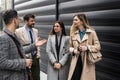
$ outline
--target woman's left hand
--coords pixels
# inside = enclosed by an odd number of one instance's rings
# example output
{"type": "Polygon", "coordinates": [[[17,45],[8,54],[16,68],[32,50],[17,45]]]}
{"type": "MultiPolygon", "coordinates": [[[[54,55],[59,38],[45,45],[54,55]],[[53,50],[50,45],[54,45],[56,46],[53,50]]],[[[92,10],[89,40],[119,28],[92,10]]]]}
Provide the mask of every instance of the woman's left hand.
{"type": "Polygon", "coordinates": [[[87,50],[87,46],[79,46],[79,50],[83,52],[87,50]]]}
{"type": "Polygon", "coordinates": [[[55,64],[54,68],[59,69],[61,68],[61,64],[59,63],[55,63],[55,64]]]}

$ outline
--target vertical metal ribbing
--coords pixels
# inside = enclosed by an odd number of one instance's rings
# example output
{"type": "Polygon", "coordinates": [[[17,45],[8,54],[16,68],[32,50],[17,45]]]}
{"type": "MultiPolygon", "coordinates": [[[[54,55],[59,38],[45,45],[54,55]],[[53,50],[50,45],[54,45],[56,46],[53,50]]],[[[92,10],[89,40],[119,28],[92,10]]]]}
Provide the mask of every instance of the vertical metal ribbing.
{"type": "Polygon", "coordinates": [[[14,0],[12,0],[12,9],[14,9],[14,0]]]}
{"type": "Polygon", "coordinates": [[[56,20],[59,20],[59,0],[56,0],[56,20]]]}

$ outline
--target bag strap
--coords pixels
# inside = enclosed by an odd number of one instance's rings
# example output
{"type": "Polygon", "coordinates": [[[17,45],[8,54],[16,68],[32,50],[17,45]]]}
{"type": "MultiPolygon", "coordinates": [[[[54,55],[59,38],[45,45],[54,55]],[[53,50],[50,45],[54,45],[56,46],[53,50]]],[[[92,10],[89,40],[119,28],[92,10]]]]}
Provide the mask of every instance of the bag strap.
{"type": "Polygon", "coordinates": [[[20,45],[19,41],[15,38],[6,32],[4,31],[8,36],[12,39],[16,46],[18,51],[18,55],[19,54],[21,58],[25,58],[24,57],[19,47],[20,45]]]}

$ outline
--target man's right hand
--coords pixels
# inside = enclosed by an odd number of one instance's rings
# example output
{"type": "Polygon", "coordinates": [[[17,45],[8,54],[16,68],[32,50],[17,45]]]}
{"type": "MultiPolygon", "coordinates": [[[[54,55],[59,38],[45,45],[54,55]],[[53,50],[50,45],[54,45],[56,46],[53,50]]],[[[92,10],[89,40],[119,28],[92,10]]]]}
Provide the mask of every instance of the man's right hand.
{"type": "Polygon", "coordinates": [[[40,40],[40,38],[39,36],[35,42],[35,46],[38,47],[39,47],[46,43],[48,41],[46,39],[40,40]]]}
{"type": "Polygon", "coordinates": [[[30,68],[32,65],[32,59],[26,59],[26,67],[30,68]]]}

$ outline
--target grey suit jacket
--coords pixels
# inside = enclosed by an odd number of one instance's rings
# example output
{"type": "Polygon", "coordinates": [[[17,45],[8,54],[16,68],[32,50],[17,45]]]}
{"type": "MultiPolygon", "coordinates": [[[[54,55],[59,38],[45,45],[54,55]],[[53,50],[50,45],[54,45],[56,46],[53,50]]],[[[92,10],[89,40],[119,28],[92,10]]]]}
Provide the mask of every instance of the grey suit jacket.
{"type": "MultiPolygon", "coordinates": [[[[28,80],[28,78],[26,68],[26,63],[25,58],[22,58],[21,58],[19,54],[16,46],[12,39],[5,33],[3,32],[4,33],[0,34],[0,80],[28,80]]],[[[25,57],[24,54],[26,52],[28,52],[36,50],[36,48],[34,44],[23,48],[22,46],[19,46],[22,53],[24,57],[25,57]]],[[[16,38],[17,39],[15,36],[15,35],[5,28],[4,31],[8,33],[10,35],[16,38]]]]}

